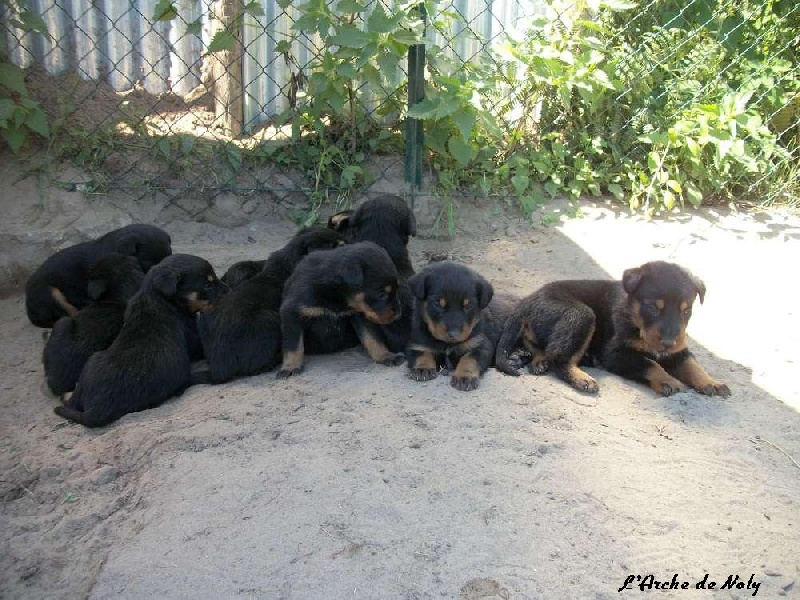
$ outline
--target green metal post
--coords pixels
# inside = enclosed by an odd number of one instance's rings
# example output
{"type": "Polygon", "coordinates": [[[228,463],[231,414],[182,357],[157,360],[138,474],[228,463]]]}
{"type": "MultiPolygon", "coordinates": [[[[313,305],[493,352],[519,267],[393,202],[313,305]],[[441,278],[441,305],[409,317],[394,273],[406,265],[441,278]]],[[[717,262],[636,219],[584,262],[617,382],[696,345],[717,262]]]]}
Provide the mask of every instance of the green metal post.
{"type": "MultiPolygon", "coordinates": [[[[412,189],[420,190],[422,185],[422,170],[424,139],[423,121],[418,119],[406,118],[405,160],[405,182],[412,185],[412,189]]],[[[408,103],[409,109],[424,98],[425,92],[424,72],[425,62],[425,44],[419,44],[409,47],[408,54],[408,103]]],[[[424,5],[420,4],[419,8],[423,21],[426,17],[424,5]]],[[[413,193],[412,195],[412,209],[413,207],[413,193]]]]}

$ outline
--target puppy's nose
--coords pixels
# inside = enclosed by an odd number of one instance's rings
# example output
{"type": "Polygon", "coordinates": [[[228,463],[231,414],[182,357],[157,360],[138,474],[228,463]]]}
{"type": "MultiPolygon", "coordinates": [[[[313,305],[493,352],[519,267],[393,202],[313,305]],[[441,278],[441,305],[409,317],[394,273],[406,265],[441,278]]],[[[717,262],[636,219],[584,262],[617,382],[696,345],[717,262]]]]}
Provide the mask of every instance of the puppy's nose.
{"type": "Polygon", "coordinates": [[[458,339],[461,335],[461,329],[450,328],[446,331],[451,339],[458,339]]]}

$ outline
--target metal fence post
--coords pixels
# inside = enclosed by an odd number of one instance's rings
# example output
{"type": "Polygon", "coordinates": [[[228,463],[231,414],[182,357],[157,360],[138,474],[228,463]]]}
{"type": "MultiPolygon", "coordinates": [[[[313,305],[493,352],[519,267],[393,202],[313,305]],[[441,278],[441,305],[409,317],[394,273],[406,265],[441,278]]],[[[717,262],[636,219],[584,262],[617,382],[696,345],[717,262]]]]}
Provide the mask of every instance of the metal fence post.
{"type": "MultiPolygon", "coordinates": [[[[422,166],[424,142],[424,134],[423,121],[419,119],[406,118],[405,164],[405,182],[411,185],[412,189],[420,190],[422,185],[422,166]]],[[[408,51],[408,108],[412,107],[424,98],[425,94],[424,69],[425,65],[425,43],[411,46],[408,51]]],[[[425,7],[421,3],[418,8],[424,23],[426,20],[425,7]]],[[[413,206],[413,193],[412,195],[412,208],[413,206]]]]}

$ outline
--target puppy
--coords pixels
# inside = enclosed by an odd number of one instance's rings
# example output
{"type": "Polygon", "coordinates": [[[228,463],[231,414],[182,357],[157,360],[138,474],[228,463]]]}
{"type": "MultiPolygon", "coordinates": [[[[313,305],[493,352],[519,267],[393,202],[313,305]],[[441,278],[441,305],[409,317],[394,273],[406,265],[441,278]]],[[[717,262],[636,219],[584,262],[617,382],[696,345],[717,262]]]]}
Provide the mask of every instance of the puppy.
{"type": "Polygon", "coordinates": [[[57,252],[48,258],[29,278],[26,284],[25,302],[28,318],[35,326],[49,328],[62,316],[73,316],[91,301],[87,291],[89,269],[101,258],[113,254],[135,257],[144,273],[172,253],[170,236],[159,228],[151,225],[133,224],[110,232],[95,240],[80,243],[57,252]]]}
{"type": "Polygon", "coordinates": [[[127,303],[140,288],[144,275],[137,260],[131,256],[112,255],[101,258],[89,272],[88,295],[93,302],[73,316],[64,316],[56,322],[43,352],[43,363],[47,384],[52,393],[60,396],[73,390],[83,367],[91,355],[110,346],[122,327],[127,303]]]}
{"type": "Polygon", "coordinates": [[[364,241],[372,241],[385,249],[396,267],[400,276],[407,278],[415,273],[407,249],[409,236],[416,236],[417,230],[414,214],[403,198],[395,195],[384,195],[379,197],[365,201],[354,210],[337,213],[329,218],[328,227],[344,234],[349,243],[364,241]]]}
{"type": "Polygon", "coordinates": [[[221,281],[231,289],[237,288],[244,282],[250,279],[259,273],[265,267],[266,260],[245,260],[233,264],[221,277],[221,281]]]}
{"type": "Polygon", "coordinates": [[[342,235],[329,229],[317,228],[301,230],[282,248],[269,256],[262,271],[241,283],[236,289],[218,299],[208,310],[198,314],[198,328],[210,369],[209,380],[215,383],[227,381],[237,376],[251,375],[272,369],[281,362],[281,324],[279,311],[283,293],[284,284],[302,258],[314,251],[335,248],[345,243],[342,235]]]}
{"type": "MultiPolygon", "coordinates": [[[[280,310],[283,351],[283,363],[276,377],[285,378],[302,372],[304,357],[304,330],[319,319],[344,318],[359,313],[373,323],[384,325],[391,323],[402,314],[397,294],[398,276],[396,268],[385,250],[372,242],[360,242],[331,250],[315,252],[303,259],[285,284],[283,301],[280,310]]],[[[402,354],[393,353],[365,327],[359,325],[361,321],[352,323],[356,335],[372,359],[382,364],[395,365],[405,360],[402,354]]]]}
{"type": "Polygon", "coordinates": [[[696,296],[703,302],[707,287],[701,280],[676,264],[657,261],[624,271],[622,281],[586,280],[558,281],[545,285],[518,305],[507,323],[497,349],[496,362],[498,370],[516,376],[520,372],[506,361],[509,351],[520,337],[532,354],[531,371],[536,374],[551,371],[581,392],[596,393],[599,385],[578,365],[598,363],[606,369],[623,377],[644,383],[660,394],[667,396],[683,390],[688,386],[706,395],[730,396],[729,387],[712,379],[702,368],[688,349],[686,329],[696,296]]]}
{"type": "Polygon", "coordinates": [[[355,330],[367,329],[371,338],[376,339],[394,353],[404,352],[408,341],[412,300],[406,281],[414,272],[407,248],[409,237],[416,235],[416,220],[407,203],[400,196],[384,195],[361,203],[356,209],[335,214],[328,220],[328,227],[342,233],[349,243],[371,241],[385,249],[398,271],[399,294],[401,305],[401,316],[389,325],[377,325],[357,314],[350,318],[356,323],[350,323],[350,319],[331,317],[315,319],[305,330],[305,352],[311,354],[331,353],[355,346],[360,342],[355,330]]]}
{"type": "Polygon", "coordinates": [[[452,387],[464,391],[476,389],[479,384],[479,379],[492,363],[496,344],[501,334],[504,323],[514,304],[507,298],[494,298],[493,286],[480,275],[465,266],[450,262],[439,262],[426,267],[409,279],[409,285],[415,300],[407,355],[411,378],[418,381],[427,381],[436,377],[441,366],[454,367],[450,383],[452,387]]]}
{"type": "Polygon", "coordinates": [[[177,253],[165,259],[145,276],[141,289],[129,302],[122,330],[108,349],[94,354],[85,365],[72,395],[67,403],[54,409],[58,415],[89,427],[105,426],[126,414],[158,406],[172,396],[182,393],[190,383],[190,362],[184,333],[183,316],[207,307],[219,292],[220,284],[210,264],[201,258],[177,253]]]}
{"type": "Polygon", "coordinates": [[[364,322],[363,325],[371,329],[373,335],[381,339],[392,352],[405,352],[410,333],[413,299],[406,280],[415,273],[407,249],[409,238],[417,233],[416,218],[404,199],[395,195],[384,195],[379,197],[365,201],[352,211],[341,212],[330,217],[328,226],[344,234],[349,242],[372,241],[384,248],[397,268],[399,276],[399,294],[402,310],[402,316],[392,324],[379,326],[364,322]]]}

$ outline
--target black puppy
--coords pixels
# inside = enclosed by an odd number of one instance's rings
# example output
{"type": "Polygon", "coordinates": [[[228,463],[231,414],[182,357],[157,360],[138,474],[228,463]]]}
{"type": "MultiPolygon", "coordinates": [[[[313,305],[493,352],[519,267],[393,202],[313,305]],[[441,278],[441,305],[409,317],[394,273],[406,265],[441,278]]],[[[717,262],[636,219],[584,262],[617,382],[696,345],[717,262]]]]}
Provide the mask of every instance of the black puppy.
{"type": "Polygon", "coordinates": [[[109,349],[94,354],[85,365],[74,391],[67,404],[54,408],[56,414],[89,427],[97,427],[111,423],[126,414],[158,406],[174,395],[182,393],[190,383],[190,364],[184,331],[183,316],[206,308],[219,292],[220,284],[210,264],[197,256],[177,254],[165,259],[145,276],[141,289],[129,302],[123,327],[109,349]]]}
{"type": "Polygon", "coordinates": [[[172,253],[170,236],[159,228],[151,225],[133,224],[110,232],[95,240],[80,243],[57,252],[48,258],[27,280],[25,298],[27,315],[31,322],[38,327],[50,327],[64,315],[75,316],[80,309],[88,305],[91,300],[87,292],[89,270],[102,257],[114,254],[135,257],[144,273],[172,253]]]}
{"type": "MultiPolygon", "coordinates": [[[[283,302],[280,309],[283,351],[283,362],[277,378],[286,378],[302,371],[304,358],[304,331],[319,319],[342,318],[362,313],[369,322],[385,325],[393,322],[401,313],[397,292],[397,270],[384,249],[371,242],[361,242],[332,250],[313,252],[301,261],[285,285],[283,302]]],[[[395,365],[404,360],[404,355],[392,352],[366,328],[360,325],[361,321],[352,321],[355,333],[372,359],[382,364],[395,365]]]]}
{"type": "Polygon", "coordinates": [[[501,334],[505,321],[513,306],[512,300],[494,297],[493,286],[480,275],[465,266],[450,262],[440,262],[428,266],[409,279],[410,288],[415,298],[410,338],[407,354],[410,377],[418,381],[430,380],[436,377],[441,366],[454,367],[450,384],[458,390],[469,391],[478,387],[480,377],[493,362],[496,344],[501,334]]]}
{"type": "Polygon", "coordinates": [[[237,288],[244,282],[255,276],[263,270],[266,260],[246,260],[234,263],[223,275],[220,279],[225,284],[231,289],[237,288]]]}
{"type": "Polygon", "coordinates": [[[354,210],[337,213],[329,218],[328,227],[342,233],[350,243],[362,241],[372,241],[384,248],[397,268],[399,275],[406,278],[411,276],[414,272],[407,250],[409,237],[417,234],[416,220],[412,211],[403,198],[395,195],[384,195],[379,197],[365,201],[354,210]]]}
{"type": "Polygon", "coordinates": [[[88,294],[93,302],[78,312],[74,317],[66,316],[57,321],[44,349],[43,360],[45,375],[48,387],[55,395],[62,395],[73,390],[84,365],[91,355],[110,346],[122,327],[127,303],[140,288],[144,276],[137,260],[129,256],[112,255],[101,258],[89,272],[88,294]]]}
{"type": "MultiPolygon", "coordinates": [[[[251,375],[272,369],[281,362],[281,325],[279,312],[284,284],[302,258],[313,251],[335,248],[344,244],[344,238],[337,232],[323,228],[300,230],[286,246],[270,255],[260,273],[241,283],[239,287],[217,300],[209,309],[198,314],[198,328],[210,369],[209,379],[216,383],[227,381],[237,376],[251,375]]],[[[201,381],[202,374],[193,375],[195,381],[201,381]]]]}
{"type": "Polygon", "coordinates": [[[536,375],[550,371],[580,391],[593,393],[598,391],[598,384],[578,366],[599,364],[613,373],[647,384],[658,393],[667,396],[682,390],[685,384],[706,395],[730,396],[729,387],[712,379],[695,360],[688,348],[686,330],[695,297],[702,303],[706,292],[705,283],[677,264],[657,261],[624,271],[622,281],[589,280],[557,281],[544,286],[520,303],[509,318],[497,349],[496,368],[512,375],[519,375],[516,366],[508,364],[507,355],[520,336],[534,357],[530,368],[536,375]]]}

